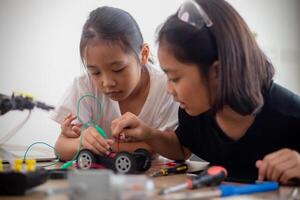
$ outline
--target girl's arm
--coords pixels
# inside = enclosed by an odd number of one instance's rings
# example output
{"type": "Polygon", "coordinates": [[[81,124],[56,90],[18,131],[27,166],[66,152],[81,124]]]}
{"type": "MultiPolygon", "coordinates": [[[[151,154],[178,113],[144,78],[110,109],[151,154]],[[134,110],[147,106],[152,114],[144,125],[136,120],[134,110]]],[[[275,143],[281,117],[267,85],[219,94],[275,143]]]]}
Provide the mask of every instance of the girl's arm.
{"type": "Polygon", "coordinates": [[[150,128],[151,133],[150,134],[151,136],[147,139],[144,141],[148,144],[159,154],[170,159],[177,160],[184,160],[190,157],[191,156],[191,152],[186,148],[181,145],[175,133],[176,132],[163,132],[156,129],[150,128]]]}
{"type": "Polygon", "coordinates": [[[133,152],[138,149],[140,148],[145,149],[152,155],[154,155],[156,153],[147,143],[143,142],[125,142],[119,141],[119,144],[116,140],[112,146],[111,146],[113,151],[115,152],[124,151],[133,152]]]}
{"type": "Polygon", "coordinates": [[[113,136],[122,140],[128,138],[132,138],[140,141],[144,141],[157,153],[161,155],[170,159],[178,160],[182,160],[188,158],[191,153],[187,149],[183,148],[174,132],[163,132],[154,128],[149,127],[143,122],[137,118],[138,117],[131,113],[126,113],[120,117],[116,119],[112,122],[112,128],[111,126],[113,136]]]}
{"type": "Polygon", "coordinates": [[[61,134],[60,134],[56,142],[55,147],[56,150],[60,159],[66,161],[72,160],[75,155],[77,151],[80,139],[80,137],[74,138],[66,137],[65,135],[61,134]]]}

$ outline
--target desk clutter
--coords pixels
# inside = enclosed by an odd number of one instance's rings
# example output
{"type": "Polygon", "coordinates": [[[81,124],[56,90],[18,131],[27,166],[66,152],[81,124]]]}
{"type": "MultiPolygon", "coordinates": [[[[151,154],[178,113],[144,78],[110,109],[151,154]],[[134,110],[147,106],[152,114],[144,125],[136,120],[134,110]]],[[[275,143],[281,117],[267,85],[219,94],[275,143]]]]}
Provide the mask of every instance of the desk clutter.
{"type": "Polygon", "coordinates": [[[263,182],[254,184],[236,185],[227,185],[221,184],[225,179],[227,177],[227,173],[226,169],[220,166],[211,166],[196,176],[190,177],[183,183],[167,188],[160,190],[159,195],[163,195],[165,199],[206,199],[216,197],[223,197],[235,195],[240,195],[278,190],[279,186],[277,182],[263,182]],[[177,192],[187,189],[191,190],[201,188],[203,187],[215,187],[210,191],[203,191],[195,193],[183,192],[182,194],[177,192]]]}
{"type": "Polygon", "coordinates": [[[264,182],[253,184],[232,185],[224,182],[227,175],[227,170],[220,166],[208,166],[208,163],[183,161],[175,161],[163,163],[163,167],[150,174],[137,175],[135,171],[131,171],[131,174],[126,173],[121,173],[115,170],[102,168],[90,168],[86,169],[80,168],[64,169],[45,169],[40,167],[36,167],[36,160],[29,160],[15,159],[10,169],[4,169],[2,162],[0,162],[0,196],[7,196],[26,195],[28,191],[35,187],[44,183],[50,179],[65,179],[68,183],[68,187],[57,190],[50,190],[44,194],[50,196],[64,193],[70,199],[75,200],[114,199],[118,200],[141,199],[147,199],[160,196],[159,197],[163,199],[199,199],[215,197],[221,197],[233,195],[240,195],[277,190],[280,186],[275,182],[264,182]],[[193,176],[187,176],[186,180],[179,184],[174,185],[170,184],[170,187],[166,187],[156,191],[155,188],[155,179],[161,177],[167,178],[172,175],[188,173],[191,169],[196,170],[193,176]],[[210,191],[202,191],[188,192],[188,190],[198,189],[204,187],[210,187],[210,191]]]}
{"type": "Polygon", "coordinates": [[[105,169],[103,170],[80,170],[73,174],[69,174],[68,180],[70,185],[69,191],[69,195],[70,199],[75,200],[79,200],[86,199],[84,200],[107,199],[119,200],[140,199],[148,199],[152,194],[154,190],[154,182],[148,176],[144,175],[134,175],[116,174],[109,170],[105,169]]]}
{"type": "MultiPolygon", "coordinates": [[[[2,170],[0,173],[0,196],[15,196],[26,195],[27,191],[35,187],[44,183],[49,179],[66,179],[69,183],[70,187],[63,191],[72,199],[77,200],[85,199],[90,200],[99,198],[99,194],[101,194],[101,199],[146,199],[148,194],[154,190],[154,185],[152,180],[145,175],[130,175],[114,174],[112,170],[105,169],[97,170],[93,169],[87,170],[62,170],[56,169],[48,170],[41,168],[35,168],[35,160],[26,160],[25,164],[21,159],[15,160],[12,170],[2,170]]],[[[56,191],[52,192],[55,196],[56,191]]]]}
{"type": "Polygon", "coordinates": [[[152,176],[140,175],[123,175],[126,174],[135,174],[147,171],[151,166],[152,161],[150,155],[144,149],[139,149],[130,154],[125,152],[121,152],[116,155],[112,155],[105,158],[93,154],[89,151],[83,150],[78,156],[76,160],[76,165],[72,166],[71,170],[58,168],[56,169],[46,169],[36,166],[36,160],[28,159],[24,161],[21,159],[15,159],[10,167],[5,169],[2,160],[0,160],[0,195],[26,195],[26,192],[50,179],[66,179],[70,184],[70,191],[64,191],[70,195],[79,193],[87,198],[91,194],[99,192],[99,188],[94,191],[90,192],[92,182],[96,186],[103,185],[109,185],[113,184],[115,188],[120,188],[118,190],[131,191],[130,188],[135,190],[139,188],[144,190],[143,192],[139,191],[139,195],[145,195],[153,190],[153,182],[151,177],[166,176],[187,172],[190,168],[197,171],[205,169],[209,163],[200,162],[178,161],[164,163],[160,163],[161,169],[155,172],[156,175],[152,176]],[[86,191],[77,185],[87,184],[89,189],[90,190],[86,191]],[[134,187],[132,188],[129,183],[131,183],[134,187]],[[125,184],[127,189],[124,189],[125,184]],[[85,194],[87,191],[89,195],[85,194]]]}

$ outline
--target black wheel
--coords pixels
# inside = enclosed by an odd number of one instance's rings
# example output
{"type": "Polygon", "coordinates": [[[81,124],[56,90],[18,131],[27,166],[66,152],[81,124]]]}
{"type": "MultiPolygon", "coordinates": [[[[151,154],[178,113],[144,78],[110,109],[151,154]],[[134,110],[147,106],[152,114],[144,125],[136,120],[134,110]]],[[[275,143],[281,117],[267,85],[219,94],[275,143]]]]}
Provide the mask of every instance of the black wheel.
{"type": "Polygon", "coordinates": [[[94,153],[93,153],[89,150],[84,149],[86,150],[81,150],[77,158],[77,164],[78,168],[83,169],[91,169],[96,162],[96,158],[94,153]]]}
{"type": "Polygon", "coordinates": [[[151,166],[151,156],[149,152],[145,149],[141,148],[134,150],[134,153],[136,153],[136,156],[139,163],[138,165],[140,166],[138,170],[142,172],[147,171],[151,166]]]}
{"type": "Polygon", "coordinates": [[[134,157],[134,156],[127,152],[121,152],[117,154],[115,158],[115,168],[116,172],[121,173],[132,173],[136,171],[136,161],[134,157]]]}

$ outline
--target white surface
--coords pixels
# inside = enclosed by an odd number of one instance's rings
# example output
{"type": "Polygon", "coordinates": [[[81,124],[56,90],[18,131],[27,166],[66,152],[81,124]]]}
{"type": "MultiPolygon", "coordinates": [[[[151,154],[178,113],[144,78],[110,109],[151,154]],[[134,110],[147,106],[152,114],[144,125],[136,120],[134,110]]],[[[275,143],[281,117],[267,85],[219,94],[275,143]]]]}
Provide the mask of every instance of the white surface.
{"type": "Polygon", "coordinates": [[[207,168],[210,163],[205,161],[191,161],[187,160],[186,163],[188,166],[188,171],[186,172],[195,172],[203,170],[207,168]]]}

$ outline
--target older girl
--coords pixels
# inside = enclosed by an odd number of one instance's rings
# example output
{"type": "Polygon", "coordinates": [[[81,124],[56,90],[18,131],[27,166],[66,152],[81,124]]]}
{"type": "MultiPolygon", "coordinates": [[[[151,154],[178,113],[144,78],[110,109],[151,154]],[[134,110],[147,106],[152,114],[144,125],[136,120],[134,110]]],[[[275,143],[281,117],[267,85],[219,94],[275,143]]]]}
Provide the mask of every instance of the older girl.
{"type": "Polygon", "coordinates": [[[168,77],[168,91],[180,105],[179,116],[179,126],[174,133],[165,134],[161,131],[146,125],[133,114],[126,114],[112,122],[113,135],[117,136],[121,134],[122,138],[131,137],[143,140],[157,152],[172,159],[184,159],[193,153],[213,164],[222,165],[227,168],[229,176],[237,178],[246,178],[262,180],[266,179],[286,183],[293,178],[300,178],[300,97],[273,81],[274,68],[259,47],[245,22],[235,10],[224,0],[197,0],[184,2],[177,12],[169,17],[160,30],[158,36],[159,47],[158,55],[161,66],[168,77]]]}

